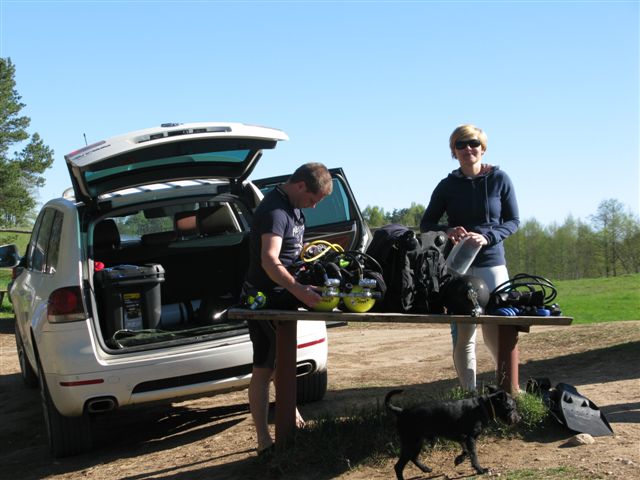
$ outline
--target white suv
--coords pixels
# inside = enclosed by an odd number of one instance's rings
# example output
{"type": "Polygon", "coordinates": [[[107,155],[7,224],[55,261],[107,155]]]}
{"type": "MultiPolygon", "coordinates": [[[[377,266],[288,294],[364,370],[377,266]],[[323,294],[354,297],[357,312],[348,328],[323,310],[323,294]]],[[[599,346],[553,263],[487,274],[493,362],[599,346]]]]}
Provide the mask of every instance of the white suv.
{"type": "MultiPolygon", "coordinates": [[[[45,204],[36,221],[26,253],[17,264],[9,291],[16,319],[16,341],[23,379],[28,386],[40,387],[50,448],[54,456],[72,455],[91,449],[90,416],[135,404],[214,394],[247,387],[250,378],[252,351],[245,322],[229,321],[220,313],[237,302],[248,261],[248,238],[251,215],[266,190],[285,180],[286,176],[251,182],[247,179],[264,151],[289,138],[280,130],[234,123],[167,124],[92,144],[65,156],[74,192],[45,204]]],[[[304,214],[307,218],[306,240],[324,239],[350,250],[363,249],[370,235],[341,169],[333,169],[334,187],[332,195],[304,214]]],[[[298,401],[304,402],[322,399],[327,389],[327,339],[325,323],[300,321],[298,327],[298,401]]],[[[12,267],[19,261],[12,246],[0,247],[0,266],[12,267]]]]}

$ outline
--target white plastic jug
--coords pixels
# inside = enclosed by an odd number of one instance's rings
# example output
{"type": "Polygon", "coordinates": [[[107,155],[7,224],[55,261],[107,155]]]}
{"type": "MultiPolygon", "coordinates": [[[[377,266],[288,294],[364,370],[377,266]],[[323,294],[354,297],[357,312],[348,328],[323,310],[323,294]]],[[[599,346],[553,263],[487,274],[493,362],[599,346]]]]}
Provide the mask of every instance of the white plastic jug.
{"type": "Polygon", "coordinates": [[[465,274],[473,262],[481,248],[482,247],[472,241],[471,237],[465,237],[453,247],[447,258],[445,263],[448,273],[455,273],[461,275],[465,274]]]}

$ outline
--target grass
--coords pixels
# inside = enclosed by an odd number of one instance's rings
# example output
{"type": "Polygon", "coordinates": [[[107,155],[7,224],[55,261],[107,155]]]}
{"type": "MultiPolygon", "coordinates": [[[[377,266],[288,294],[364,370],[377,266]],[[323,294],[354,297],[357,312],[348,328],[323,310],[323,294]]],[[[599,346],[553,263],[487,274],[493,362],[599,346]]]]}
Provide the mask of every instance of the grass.
{"type": "Polygon", "coordinates": [[[574,324],[585,324],[602,322],[640,319],[640,274],[612,277],[553,282],[559,292],[555,302],[559,303],[563,314],[574,318],[574,324]]]}
{"type": "MultiPolygon", "coordinates": [[[[13,310],[7,294],[5,293],[3,297],[2,303],[0,305],[0,318],[13,318],[13,310]]],[[[8,282],[10,281],[11,275],[11,270],[5,269],[0,269],[0,289],[5,290],[8,282]]]]}
{"type": "MultiPolygon", "coordinates": [[[[335,476],[360,466],[385,466],[390,458],[398,458],[400,448],[397,436],[389,433],[395,431],[395,416],[389,413],[383,405],[379,404],[373,407],[359,409],[339,417],[326,414],[303,429],[296,432],[295,442],[287,449],[266,461],[272,473],[284,476],[293,476],[305,471],[323,472],[323,479],[328,475],[335,476]]],[[[485,431],[485,435],[503,438],[527,435],[553,425],[549,414],[540,397],[530,394],[522,394],[517,397],[518,410],[523,420],[514,427],[509,428],[496,422],[485,431]]],[[[561,475],[566,469],[557,469],[546,470],[543,477],[540,471],[511,472],[507,478],[514,479],[537,478],[569,478],[561,475]]],[[[445,440],[439,440],[431,449],[452,452],[459,450],[458,443],[445,440]]],[[[453,389],[434,400],[457,399],[465,396],[460,389],[453,389]]],[[[410,406],[419,399],[410,399],[404,401],[404,406],[410,406]]]]}
{"type": "MultiPolygon", "coordinates": [[[[8,234],[4,233],[0,238],[0,245],[11,244],[17,244],[19,253],[23,256],[26,251],[26,247],[30,238],[30,234],[13,234],[15,233],[8,234]]],[[[5,294],[2,302],[0,305],[0,318],[13,318],[13,311],[7,295],[5,294]]],[[[7,285],[11,278],[11,269],[0,268],[0,290],[6,290],[7,285]]]]}
{"type": "Polygon", "coordinates": [[[5,294],[1,305],[0,306],[0,318],[13,318],[13,310],[11,305],[6,294],[5,294]]]}
{"type": "MultiPolygon", "coordinates": [[[[501,478],[508,480],[527,480],[531,479],[536,480],[562,480],[574,478],[585,478],[584,473],[575,469],[567,467],[557,467],[540,470],[535,469],[515,470],[501,475],[501,478]]],[[[591,478],[603,478],[596,475],[591,478]]]]}

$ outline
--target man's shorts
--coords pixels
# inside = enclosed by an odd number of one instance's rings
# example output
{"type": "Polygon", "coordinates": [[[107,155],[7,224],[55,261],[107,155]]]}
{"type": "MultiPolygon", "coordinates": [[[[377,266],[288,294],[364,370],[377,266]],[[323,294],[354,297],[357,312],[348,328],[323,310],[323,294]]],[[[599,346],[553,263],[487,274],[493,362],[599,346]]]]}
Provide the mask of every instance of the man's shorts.
{"type": "Polygon", "coordinates": [[[275,328],[271,321],[248,320],[247,322],[249,329],[250,338],[253,345],[253,366],[259,368],[268,368],[273,369],[275,366],[275,357],[276,345],[275,328]]]}
{"type": "MultiPolygon", "coordinates": [[[[250,336],[253,346],[253,366],[260,368],[275,368],[275,354],[276,346],[275,327],[272,321],[254,320],[247,320],[250,336]]],[[[264,308],[273,309],[295,309],[301,303],[287,291],[283,289],[277,289],[268,292],[264,292],[266,297],[266,304],[264,308]]],[[[253,287],[245,282],[243,286],[243,298],[253,287]]]]}

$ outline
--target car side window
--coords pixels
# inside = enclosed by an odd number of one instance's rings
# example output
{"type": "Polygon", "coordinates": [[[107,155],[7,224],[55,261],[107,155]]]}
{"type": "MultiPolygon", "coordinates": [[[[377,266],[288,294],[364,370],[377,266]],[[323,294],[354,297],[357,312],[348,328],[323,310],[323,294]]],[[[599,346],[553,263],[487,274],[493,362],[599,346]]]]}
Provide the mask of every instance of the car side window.
{"type": "Polygon", "coordinates": [[[32,269],[33,255],[35,244],[42,221],[44,217],[44,211],[41,211],[37,218],[33,228],[29,242],[27,245],[24,257],[24,267],[28,269],[32,269]]]}
{"type": "Polygon", "coordinates": [[[320,225],[327,225],[337,223],[347,222],[351,220],[351,216],[349,210],[349,204],[347,195],[341,182],[337,178],[333,178],[333,188],[332,193],[317,204],[315,208],[311,209],[303,209],[307,225],[309,228],[320,225]]]}
{"type": "Polygon", "coordinates": [[[31,243],[32,251],[30,266],[30,270],[46,273],[55,273],[58,260],[63,216],[61,212],[57,212],[55,209],[49,208],[44,211],[34,242],[31,243]]]}
{"type": "Polygon", "coordinates": [[[44,271],[46,256],[46,251],[51,227],[55,213],[52,209],[48,209],[43,212],[43,216],[35,240],[32,245],[33,251],[32,250],[31,266],[31,270],[40,272],[44,271]]]}
{"type": "Polygon", "coordinates": [[[62,233],[63,215],[61,211],[55,211],[55,215],[52,226],[47,253],[46,268],[47,273],[52,274],[56,272],[59,257],[61,233],[62,233]]]}
{"type": "MultiPolygon", "coordinates": [[[[332,193],[317,204],[315,208],[303,209],[305,217],[305,226],[310,228],[320,225],[327,225],[351,221],[351,215],[349,209],[349,203],[347,194],[342,183],[334,177],[332,193]]],[[[261,188],[262,193],[265,194],[274,188],[273,185],[261,188]]]]}

